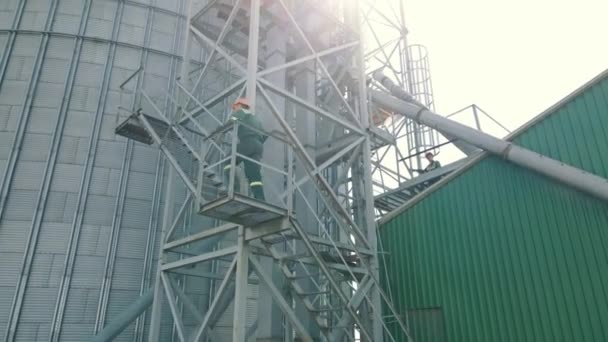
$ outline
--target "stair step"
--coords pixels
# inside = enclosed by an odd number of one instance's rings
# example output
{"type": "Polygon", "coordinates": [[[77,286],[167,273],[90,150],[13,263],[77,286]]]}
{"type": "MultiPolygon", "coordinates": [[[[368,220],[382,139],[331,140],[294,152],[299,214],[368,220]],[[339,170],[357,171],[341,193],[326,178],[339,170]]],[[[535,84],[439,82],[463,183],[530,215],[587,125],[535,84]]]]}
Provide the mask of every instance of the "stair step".
{"type": "MultiPolygon", "coordinates": [[[[211,177],[216,176],[216,173],[213,171],[208,169],[203,171],[203,175],[206,177],[211,177]]],[[[203,167],[207,167],[206,165],[203,167]]]]}
{"type": "Polygon", "coordinates": [[[330,307],[326,307],[316,308],[310,311],[314,313],[335,312],[338,311],[343,311],[345,308],[345,306],[338,306],[334,307],[328,306],[330,307]]]}
{"type": "Polygon", "coordinates": [[[289,241],[290,241],[296,238],[294,235],[287,235],[287,234],[284,236],[274,236],[266,238],[263,239],[263,242],[267,244],[273,245],[279,243],[283,243],[289,241]]]}
{"type": "MultiPolygon", "coordinates": [[[[326,315],[334,311],[341,310],[344,308],[335,307],[319,308],[315,308],[309,297],[313,295],[322,294],[330,294],[330,291],[312,291],[310,292],[304,291],[296,279],[302,279],[325,276],[323,272],[315,272],[303,275],[296,276],[284,263],[279,266],[282,272],[288,280],[288,283],[292,290],[300,297],[306,308],[311,314],[314,317],[315,321],[321,330],[326,331],[334,328],[330,326],[328,317],[326,315]]],[[[265,244],[267,250],[275,258],[279,258],[279,257],[271,245],[265,244]]]]}
{"type": "Polygon", "coordinates": [[[303,297],[320,295],[325,294],[331,294],[331,291],[327,290],[325,291],[318,291],[306,292],[296,293],[300,296],[303,297]]]}
{"type": "Polygon", "coordinates": [[[315,272],[315,273],[300,275],[299,276],[289,275],[285,274],[288,279],[293,281],[294,280],[310,278],[322,276],[324,276],[325,275],[321,272],[315,272]]]}
{"type": "Polygon", "coordinates": [[[208,177],[207,180],[208,181],[214,186],[216,187],[220,185],[223,185],[223,181],[219,180],[218,178],[212,177],[208,177]]]}
{"type": "Polygon", "coordinates": [[[279,261],[296,261],[300,259],[307,258],[309,258],[309,254],[305,252],[303,253],[302,253],[291,255],[287,255],[280,258],[279,261]]]}

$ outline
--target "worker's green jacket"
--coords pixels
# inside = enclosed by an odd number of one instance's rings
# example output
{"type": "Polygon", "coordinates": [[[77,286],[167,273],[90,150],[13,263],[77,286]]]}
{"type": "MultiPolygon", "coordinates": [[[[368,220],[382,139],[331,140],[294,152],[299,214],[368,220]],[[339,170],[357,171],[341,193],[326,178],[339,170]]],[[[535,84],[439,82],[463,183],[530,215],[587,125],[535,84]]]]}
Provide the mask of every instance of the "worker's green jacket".
{"type": "Polygon", "coordinates": [[[263,143],[266,140],[267,136],[261,133],[259,133],[264,131],[261,123],[258,118],[249,111],[250,110],[242,109],[233,113],[231,119],[236,120],[243,124],[239,126],[238,136],[241,143],[246,143],[252,141],[259,141],[263,143]],[[248,127],[252,127],[260,131],[259,132],[248,127]]]}
{"type": "Polygon", "coordinates": [[[441,164],[437,161],[432,161],[424,170],[425,173],[437,169],[441,167],[441,164]]]}

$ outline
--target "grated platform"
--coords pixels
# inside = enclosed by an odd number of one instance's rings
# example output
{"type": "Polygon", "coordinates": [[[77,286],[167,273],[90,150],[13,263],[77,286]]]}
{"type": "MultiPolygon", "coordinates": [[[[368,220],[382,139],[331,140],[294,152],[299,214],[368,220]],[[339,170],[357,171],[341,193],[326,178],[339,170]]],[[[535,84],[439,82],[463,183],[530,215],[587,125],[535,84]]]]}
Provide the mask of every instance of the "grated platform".
{"type": "Polygon", "coordinates": [[[139,119],[139,115],[144,115],[158,134],[163,136],[169,126],[163,121],[152,116],[141,113],[135,113],[128,117],[128,118],[116,127],[115,134],[149,145],[153,144],[153,139],[139,119]]]}
{"type": "Polygon", "coordinates": [[[203,204],[199,212],[202,215],[219,219],[224,221],[251,227],[282,217],[287,216],[287,210],[261,201],[235,193],[233,197],[226,196],[207,203],[203,204]]]}

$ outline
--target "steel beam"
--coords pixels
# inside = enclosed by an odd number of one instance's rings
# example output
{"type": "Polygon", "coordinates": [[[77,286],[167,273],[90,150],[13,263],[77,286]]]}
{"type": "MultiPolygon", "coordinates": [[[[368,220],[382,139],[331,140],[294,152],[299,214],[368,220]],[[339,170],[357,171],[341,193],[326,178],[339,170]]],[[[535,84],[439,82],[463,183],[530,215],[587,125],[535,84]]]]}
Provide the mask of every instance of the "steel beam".
{"type": "Polygon", "coordinates": [[[338,117],[318,107],[311,103],[292,94],[284,89],[275,86],[267,80],[262,79],[258,79],[258,83],[262,85],[269,90],[286,98],[302,106],[320,116],[331,121],[336,124],[340,125],[344,128],[362,135],[366,134],[362,129],[354,125],[349,122],[338,117]]]}
{"type": "MultiPolygon", "coordinates": [[[[411,339],[408,330],[404,322],[398,317],[394,307],[391,302],[382,289],[379,279],[379,264],[377,256],[369,259],[369,263],[357,252],[362,264],[369,271],[369,275],[376,286],[372,291],[370,295],[371,298],[369,302],[372,312],[376,314],[376,317],[371,317],[374,337],[372,341],[379,342],[383,341],[384,334],[382,329],[384,325],[382,314],[382,299],[384,299],[387,308],[394,314],[401,329],[408,338],[411,339]]],[[[362,210],[364,223],[367,228],[367,236],[370,249],[377,251],[377,226],[375,220],[375,211],[373,197],[373,190],[371,166],[371,141],[369,135],[362,146],[362,153],[361,157],[363,162],[362,175],[362,189],[365,195],[365,208],[361,208],[362,210]]],[[[359,108],[362,122],[367,125],[371,125],[369,113],[369,101],[365,76],[365,66],[363,49],[362,46],[356,59],[356,64],[359,71],[357,88],[359,108]]],[[[356,1],[352,6],[354,18],[358,23],[360,14],[359,3],[356,1]]]]}
{"type": "Polygon", "coordinates": [[[356,41],[337,46],[317,53],[313,53],[307,56],[299,58],[284,64],[266,68],[258,73],[258,77],[262,77],[272,73],[302,64],[318,58],[323,57],[346,50],[347,50],[356,46],[360,43],[356,41]]]}
{"type": "Polygon", "coordinates": [[[260,21],[260,0],[251,0],[250,10],[248,54],[247,61],[247,66],[246,96],[249,101],[251,110],[255,113],[256,107],[256,87],[258,60],[259,43],[260,21]]]}
{"type": "Polygon", "coordinates": [[[235,245],[231,247],[229,247],[215,251],[199,255],[173,262],[161,265],[161,271],[168,271],[182,267],[197,263],[208,261],[237,253],[238,249],[235,245]]]}
{"type": "Polygon", "coordinates": [[[207,4],[200,9],[197,13],[190,17],[191,19],[191,21],[196,21],[212,8],[218,1],[219,0],[210,0],[207,4]]]}
{"type": "MultiPolygon", "coordinates": [[[[303,40],[310,51],[314,54],[316,54],[316,52],[306,35],[301,28],[293,16],[291,12],[283,0],[278,0],[287,15],[289,20],[296,30],[301,39],[303,40]]],[[[339,94],[341,92],[339,88],[333,79],[322,60],[318,57],[314,58],[317,62],[318,66],[323,72],[329,81],[332,86],[334,91],[339,94]]],[[[343,97],[338,97],[341,101],[343,106],[346,108],[349,115],[358,128],[361,128],[361,123],[356,116],[354,111],[349,104],[343,97]]]]}
{"type": "Polygon", "coordinates": [[[187,342],[185,338],[184,332],[184,328],[182,320],[179,314],[179,311],[177,307],[175,302],[175,298],[172,293],[171,287],[168,280],[166,275],[161,271],[160,275],[167,301],[169,305],[172,316],[173,317],[174,325],[177,331],[179,339],[183,342],[187,342]]]}
{"type": "Polygon", "coordinates": [[[278,234],[291,229],[291,226],[287,217],[282,217],[268,222],[264,222],[261,226],[253,228],[246,228],[246,240],[250,241],[262,238],[269,235],[278,234]]]}
{"type": "MultiPolygon", "coordinates": [[[[345,147],[344,146],[339,150],[334,151],[329,159],[323,161],[323,163],[317,167],[311,173],[311,174],[307,174],[295,183],[296,188],[301,186],[311,179],[311,175],[314,176],[318,174],[325,169],[330,166],[338,160],[344,157],[345,155],[358,147],[364,139],[363,137],[359,137],[359,138],[353,141],[349,140],[350,144],[345,147]]],[[[282,197],[286,197],[288,193],[284,193],[282,197]]]]}
{"type": "Polygon", "coordinates": [[[293,221],[292,222],[294,229],[298,234],[304,243],[306,247],[316,261],[320,268],[327,278],[332,289],[338,296],[342,302],[342,303],[346,305],[346,309],[358,326],[359,326],[361,334],[370,341],[373,341],[370,334],[365,327],[362,320],[358,316],[356,311],[351,306],[347,305],[350,301],[343,291],[339,284],[334,280],[330,270],[324,262],[308,237],[306,232],[301,228],[297,222],[293,221]]]}
{"type": "Polygon", "coordinates": [[[317,187],[319,193],[325,195],[321,197],[325,200],[327,206],[340,226],[347,228],[344,233],[351,233],[356,236],[359,244],[365,248],[369,248],[369,244],[365,235],[355,223],[345,208],[341,206],[337,197],[328,183],[326,179],[319,175],[312,174],[315,168],[315,164],[313,160],[308,154],[289,125],[280,115],[277,109],[268,95],[260,85],[259,89],[261,94],[264,98],[283,129],[294,145],[294,150],[302,161],[311,178],[315,179],[314,183],[317,187]]]}
{"type": "Polygon", "coordinates": [[[237,229],[238,225],[230,223],[217,227],[208,229],[201,232],[193,234],[181,239],[169,242],[168,242],[163,246],[163,250],[165,251],[182,246],[205,239],[231,231],[237,229]]]}
{"type": "Polygon", "coordinates": [[[362,141],[360,136],[350,134],[333,140],[327,144],[322,146],[316,150],[316,164],[322,164],[333,156],[342,151],[352,149],[349,145],[356,141],[359,145],[362,141]]]}
{"type": "MultiPolygon", "coordinates": [[[[353,296],[348,304],[349,305],[356,309],[360,307],[364,300],[366,295],[369,291],[373,285],[373,282],[367,277],[365,278],[369,279],[365,282],[363,281],[359,283],[359,287],[353,296]]],[[[348,327],[351,327],[353,323],[353,318],[349,315],[344,315],[340,320],[337,325],[339,327],[344,329],[337,329],[332,333],[330,341],[334,341],[339,342],[343,341],[344,335],[346,334],[348,327]]],[[[350,330],[354,330],[353,326],[350,330]]]]}
{"type": "Polygon", "coordinates": [[[178,224],[188,205],[189,205],[192,198],[192,194],[188,192],[188,194],[182,205],[178,211],[167,233],[162,242],[163,243],[165,243],[170,240],[174,231],[178,224]]]}
{"type": "Polygon", "coordinates": [[[305,342],[313,342],[313,340],[308,333],[296,315],[291,306],[285,299],[275,285],[272,278],[264,272],[263,267],[255,258],[251,257],[250,256],[249,261],[258,275],[261,282],[265,284],[269,289],[278,305],[290,321],[301,339],[305,342]]]}
{"type": "MultiPolygon", "coordinates": [[[[233,21],[237,14],[242,0],[237,0],[223,27],[216,40],[214,46],[219,47],[227,34],[228,33],[233,21]]],[[[200,74],[199,75],[196,82],[194,84],[192,92],[195,93],[198,91],[199,85],[201,81],[207,73],[211,64],[214,63],[217,52],[217,49],[213,49],[207,59],[200,74]]],[[[190,101],[189,99],[184,107],[184,108],[188,108],[190,101]]],[[[181,79],[185,81],[185,77],[181,79]]],[[[192,30],[188,30],[189,33],[192,30]]]]}
{"type": "Polygon", "coordinates": [[[245,76],[239,80],[235,82],[230,86],[227,87],[221,92],[207,100],[197,109],[192,111],[188,117],[182,118],[179,122],[181,125],[186,124],[190,120],[190,116],[194,119],[204,112],[209,108],[211,108],[229,96],[237,90],[241,88],[246,81],[245,76]]]}
{"type": "MultiPolygon", "coordinates": [[[[195,102],[197,106],[205,112],[212,118],[221,126],[222,122],[213,115],[203,103],[202,103],[190,92],[178,81],[175,82],[181,90],[191,99],[195,102]]],[[[192,114],[187,109],[188,106],[183,106],[183,113],[195,126],[204,136],[208,136],[209,134],[205,128],[197,121],[194,118],[192,114]]]]}
{"type": "Polygon", "coordinates": [[[210,321],[226,288],[229,283],[229,281],[236,268],[237,258],[235,257],[232,262],[227,271],[215,294],[215,296],[204,317],[200,325],[195,331],[192,340],[194,342],[198,341],[202,337],[206,330],[209,326],[210,321]]]}
{"type": "Polygon", "coordinates": [[[236,69],[240,71],[245,75],[247,74],[246,70],[226,51],[221,47],[219,46],[212,40],[196,28],[191,26],[190,29],[194,34],[195,39],[196,39],[200,42],[209,46],[214,50],[221,54],[223,58],[230,62],[236,69]]]}
{"type": "MultiPolygon", "coordinates": [[[[248,284],[249,253],[248,242],[246,241],[245,228],[240,225],[238,235],[238,247],[237,254],[235,258],[236,264],[236,271],[234,305],[233,326],[233,342],[245,342],[246,333],[247,305],[248,284]]],[[[259,7],[259,0],[252,0],[255,2],[257,1],[259,7]]]]}

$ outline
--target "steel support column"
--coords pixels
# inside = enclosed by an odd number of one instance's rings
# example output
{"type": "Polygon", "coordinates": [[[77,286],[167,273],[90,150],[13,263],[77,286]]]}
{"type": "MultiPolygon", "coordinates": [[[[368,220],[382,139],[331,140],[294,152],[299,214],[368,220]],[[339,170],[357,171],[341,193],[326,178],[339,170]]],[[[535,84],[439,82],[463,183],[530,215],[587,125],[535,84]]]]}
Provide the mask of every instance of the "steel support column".
{"type": "Polygon", "coordinates": [[[296,315],[292,309],[290,304],[285,300],[280,291],[276,287],[271,277],[264,271],[264,267],[258,261],[253,258],[250,258],[250,262],[258,275],[260,279],[270,290],[275,300],[291,322],[303,342],[313,342],[313,340],[309,334],[307,330],[296,315]]]}
{"type": "MultiPolygon", "coordinates": [[[[256,101],[260,100],[257,91],[257,81],[264,80],[284,89],[286,85],[286,69],[274,69],[276,67],[284,66],[286,62],[287,37],[284,30],[277,26],[269,29],[266,33],[266,52],[264,58],[264,62],[267,68],[272,68],[274,72],[264,74],[257,70],[258,64],[256,58],[256,65],[251,65],[252,69],[248,73],[247,85],[256,95],[256,101]]],[[[264,145],[263,163],[268,166],[262,170],[263,186],[268,203],[283,206],[279,193],[276,193],[277,189],[283,189],[284,177],[274,170],[285,170],[286,145],[276,139],[268,139],[264,145]]],[[[258,286],[259,292],[257,310],[259,317],[266,318],[259,321],[256,337],[258,341],[271,342],[281,342],[285,337],[283,325],[284,316],[280,307],[272,300],[273,296],[272,291],[264,282],[258,286]]],[[[271,132],[279,131],[279,127],[274,118],[269,112],[266,105],[262,102],[256,102],[255,115],[260,119],[265,130],[271,132]]],[[[263,257],[258,261],[263,267],[264,272],[270,276],[278,289],[283,290],[283,277],[273,266],[275,261],[270,258],[263,257]]],[[[281,115],[285,117],[285,100],[277,95],[273,100],[277,103],[281,111],[281,115]]],[[[251,64],[251,58],[247,61],[251,64]]]]}
{"type": "Polygon", "coordinates": [[[233,342],[245,342],[246,332],[247,306],[248,282],[249,252],[248,243],[246,240],[245,228],[241,226],[238,233],[238,251],[236,257],[236,280],[234,306],[233,335],[233,342]]]}
{"type": "Polygon", "coordinates": [[[260,13],[260,0],[251,0],[250,13],[249,42],[247,65],[246,95],[250,102],[251,106],[251,110],[255,112],[256,108],[256,85],[259,47],[260,13]]]}

